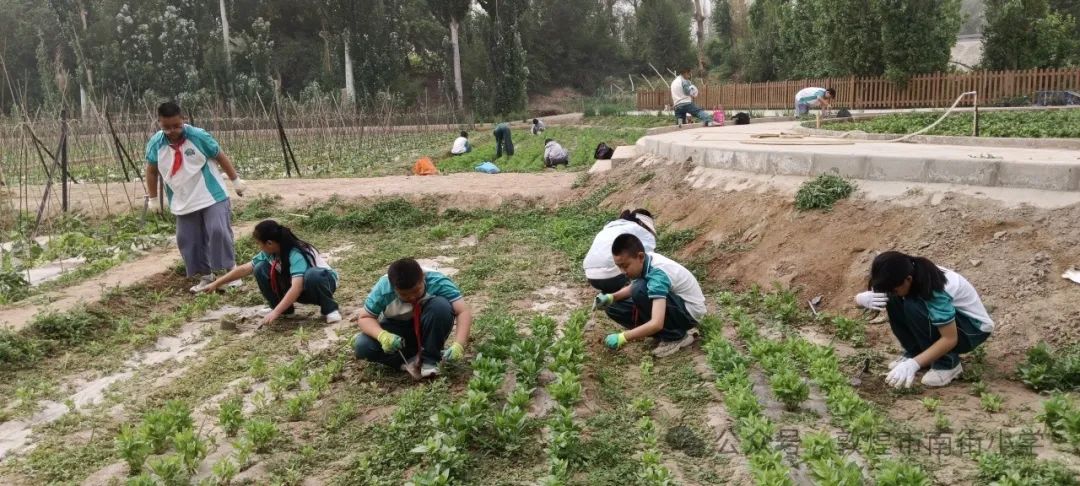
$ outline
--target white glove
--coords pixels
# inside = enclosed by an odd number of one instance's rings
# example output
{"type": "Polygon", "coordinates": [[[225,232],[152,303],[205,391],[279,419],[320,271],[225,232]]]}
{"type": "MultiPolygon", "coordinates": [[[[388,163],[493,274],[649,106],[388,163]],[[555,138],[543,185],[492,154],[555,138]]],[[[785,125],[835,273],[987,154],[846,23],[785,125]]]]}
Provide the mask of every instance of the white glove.
{"type": "Polygon", "coordinates": [[[153,212],[155,213],[160,212],[160,200],[156,197],[145,196],[146,203],[145,207],[148,212],[153,212]]]}
{"type": "Polygon", "coordinates": [[[855,301],[858,305],[871,310],[880,311],[884,311],[889,297],[884,293],[880,293],[872,291],[867,291],[859,294],[855,297],[855,301]]]}
{"type": "Polygon", "coordinates": [[[232,179],[234,189],[238,196],[243,197],[247,187],[245,182],[238,176],[234,179],[232,179]]]}
{"type": "Polygon", "coordinates": [[[896,366],[885,378],[886,383],[896,388],[909,388],[913,383],[916,374],[921,368],[916,360],[908,358],[896,366]]]}

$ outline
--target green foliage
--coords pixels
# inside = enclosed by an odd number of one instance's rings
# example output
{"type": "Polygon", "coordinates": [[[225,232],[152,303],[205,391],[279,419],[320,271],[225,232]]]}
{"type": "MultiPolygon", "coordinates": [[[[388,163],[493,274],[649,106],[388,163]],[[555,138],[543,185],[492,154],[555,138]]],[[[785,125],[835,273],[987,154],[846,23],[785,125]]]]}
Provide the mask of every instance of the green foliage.
{"type": "Polygon", "coordinates": [[[1034,347],[1028,350],[1025,360],[1019,364],[1018,369],[1021,380],[1026,384],[1036,390],[1052,390],[1073,391],[1080,388],[1080,345],[1073,345],[1065,347],[1059,350],[1055,350],[1045,343],[1040,343],[1034,347]]]}
{"type": "Polygon", "coordinates": [[[262,453],[268,452],[273,442],[278,436],[279,432],[275,424],[271,421],[259,419],[251,419],[244,423],[245,438],[249,440],[253,446],[255,451],[262,453]]]}
{"type": "Polygon", "coordinates": [[[695,239],[696,239],[700,232],[695,228],[690,228],[679,230],[668,227],[660,229],[656,244],[657,251],[666,254],[673,254],[679,251],[695,239]]]}
{"type": "Polygon", "coordinates": [[[783,462],[783,455],[780,451],[760,450],[749,455],[751,473],[757,485],[784,486],[789,486],[794,484],[789,475],[788,469],[783,462]]]}
{"type": "MultiPolygon", "coordinates": [[[[1068,138],[1080,138],[1080,113],[1075,110],[1045,110],[1034,111],[981,112],[979,120],[980,124],[980,137],[1068,138]]],[[[931,124],[942,115],[938,112],[888,114],[861,121],[831,123],[824,127],[831,130],[848,131],[856,130],[871,133],[904,134],[913,133],[931,124]]],[[[973,113],[952,113],[925,135],[959,136],[972,136],[973,113]]]]}
{"type": "Polygon", "coordinates": [[[169,455],[149,460],[149,467],[164,486],[183,486],[188,484],[188,479],[184,465],[181,458],[176,455],[169,455]]]}
{"type": "Polygon", "coordinates": [[[1056,12],[1047,0],[988,0],[986,3],[982,67],[995,70],[1014,69],[1053,68],[1074,65],[1080,61],[1077,55],[1080,43],[1076,35],[1078,19],[1064,12],[1056,12]]]}
{"type": "Polygon", "coordinates": [[[220,403],[218,416],[219,424],[227,437],[234,437],[242,426],[244,421],[243,412],[243,402],[241,397],[233,397],[220,403]]]}
{"type": "Polygon", "coordinates": [[[914,465],[900,461],[886,460],[879,466],[876,478],[877,486],[931,486],[933,483],[924,471],[914,465]]]}
{"type": "Polygon", "coordinates": [[[847,198],[855,192],[858,185],[836,174],[821,174],[817,178],[804,182],[796,194],[795,205],[797,209],[804,211],[815,209],[830,210],[838,200],[847,198]]]}
{"type": "Polygon", "coordinates": [[[978,477],[983,483],[1015,486],[1024,485],[1049,485],[1074,486],[1080,484],[1075,474],[1062,463],[1054,461],[1040,461],[1033,458],[995,453],[985,453],[978,458],[978,477]]]}
{"type": "Polygon", "coordinates": [[[769,447],[771,441],[776,431],[776,426],[766,417],[762,415],[755,415],[738,419],[738,434],[742,451],[746,454],[751,454],[765,450],[769,447]]]}
{"type": "Polygon", "coordinates": [[[942,400],[936,398],[930,397],[925,397],[920,401],[927,411],[932,413],[936,411],[940,404],[942,400]]]}
{"type": "Polygon", "coordinates": [[[226,456],[213,465],[212,471],[216,484],[224,486],[229,485],[239,472],[239,469],[234,461],[226,456]]]}
{"type": "Polygon", "coordinates": [[[201,461],[206,455],[208,451],[206,443],[190,428],[178,431],[172,440],[178,455],[189,474],[196,471],[201,461]]]}
{"type": "Polygon", "coordinates": [[[314,390],[310,390],[298,394],[290,398],[286,402],[286,409],[287,417],[292,421],[302,420],[317,399],[317,394],[314,390]]]}
{"type": "Polygon", "coordinates": [[[947,432],[951,430],[952,426],[951,422],[948,417],[939,411],[935,413],[934,427],[937,432],[942,433],[947,432]]]}
{"type": "Polygon", "coordinates": [[[0,267],[0,304],[5,304],[18,301],[30,295],[30,288],[29,284],[22,276],[20,272],[0,267]]]}
{"type": "Polygon", "coordinates": [[[980,396],[980,402],[983,409],[988,412],[993,413],[999,412],[1003,405],[1003,400],[1001,396],[993,393],[985,393],[980,396]]]}
{"type": "Polygon", "coordinates": [[[805,435],[801,438],[802,454],[802,459],[807,462],[810,462],[839,456],[839,448],[834,438],[827,432],[812,432],[805,435]]]}
{"type": "Polygon", "coordinates": [[[850,342],[856,346],[861,346],[865,344],[866,332],[866,323],[864,319],[860,318],[850,318],[842,316],[836,316],[831,319],[832,324],[836,329],[836,334],[839,338],[850,342]]]}
{"type": "Polygon", "coordinates": [[[14,332],[8,329],[0,329],[0,363],[6,367],[21,367],[26,366],[37,360],[42,354],[41,348],[38,342],[22,333],[14,332]]]}
{"type": "Polygon", "coordinates": [[[105,323],[101,317],[91,313],[84,309],[76,309],[68,312],[50,312],[35,317],[29,328],[33,333],[48,341],[53,341],[63,345],[69,345],[76,344],[87,338],[95,331],[103,327],[105,323]]]}
{"type": "Polygon", "coordinates": [[[555,380],[546,387],[551,395],[557,402],[566,407],[570,407],[580,400],[582,389],[582,385],[579,376],[575,373],[571,371],[565,371],[557,374],[555,380]]]}
{"type": "Polygon", "coordinates": [[[837,458],[826,458],[817,460],[810,462],[810,469],[816,484],[824,486],[860,486],[864,484],[861,468],[856,463],[848,461],[844,462],[837,458]]]}
{"type": "Polygon", "coordinates": [[[809,387],[794,369],[790,368],[786,368],[772,375],[770,379],[771,386],[774,393],[781,402],[790,410],[797,410],[800,404],[809,397],[809,387]]]}
{"type": "Polygon", "coordinates": [[[119,434],[114,441],[117,454],[128,464],[130,475],[139,474],[146,459],[152,451],[151,445],[147,439],[138,428],[130,426],[122,426],[119,434]]]}
{"type": "Polygon", "coordinates": [[[683,68],[696,66],[694,51],[691,46],[690,33],[687,27],[690,22],[690,9],[686,8],[686,4],[677,0],[651,0],[640,3],[635,12],[637,38],[635,44],[643,68],[652,71],[648,66],[649,62],[663,73],[666,68],[678,72],[683,68]]]}

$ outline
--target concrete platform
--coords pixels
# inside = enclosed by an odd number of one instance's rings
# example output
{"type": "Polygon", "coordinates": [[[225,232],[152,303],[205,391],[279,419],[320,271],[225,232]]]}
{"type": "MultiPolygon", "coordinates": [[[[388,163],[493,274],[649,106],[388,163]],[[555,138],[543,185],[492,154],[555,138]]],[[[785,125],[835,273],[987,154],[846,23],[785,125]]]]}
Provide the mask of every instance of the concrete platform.
{"type": "MultiPolygon", "coordinates": [[[[834,172],[847,177],[866,180],[956,184],[977,186],[1026,188],[1059,191],[1080,191],[1080,152],[1073,150],[916,144],[844,139],[840,145],[791,145],[791,139],[775,144],[760,144],[762,140],[752,138],[752,134],[790,132],[797,126],[797,122],[777,122],[750,125],[686,129],[643,137],[637,141],[638,154],[652,154],[665,157],[677,162],[689,161],[702,167],[772,175],[811,176],[834,172]]],[[[810,138],[811,143],[838,139],[810,138]]]]}

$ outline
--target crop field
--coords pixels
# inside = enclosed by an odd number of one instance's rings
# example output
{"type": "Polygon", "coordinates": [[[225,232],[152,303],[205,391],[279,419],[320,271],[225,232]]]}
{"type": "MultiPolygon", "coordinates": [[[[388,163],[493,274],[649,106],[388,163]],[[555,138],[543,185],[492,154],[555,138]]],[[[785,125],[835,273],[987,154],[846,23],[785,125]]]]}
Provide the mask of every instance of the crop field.
{"type": "MultiPolygon", "coordinates": [[[[1066,110],[1047,110],[1027,112],[1019,111],[996,111],[980,113],[980,137],[1068,138],[1080,138],[1080,110],[1068,109],[1066,110]]],[[[941,112],[927,112],[884,115],[863,121],[829,123],[823,127],[830,130],[845,131],[863,131],[868,133],[907,134],[915,132],[931,124],[941,116],[941,112]]],[[[950,116],[924,135],[962,136],[972,136],[973,113],[957,113],[950,116]]],[[[813,123],[804,123],[808,127],[812,127],[813,123]]]]}
{"type": "MultiPolygon", "coordinates": [[[[722,282],[703,281],[711,313],[701,324],[699,344],[669,358],[653,359],[644,343],[611,353],[599,341],[618,326],[587,307],[593,296],[578,266],[594,233],[616,213],[598,204],[617,187],[603,184],[588,196],[552,209],[508,205],[495,210],[436,210],[437,201],[412,203],[397,199],[352,203],[335,200],[283,213],[273,199],[262,198],[237,213],[247,223],[275,214],[325,253],[343,276],[336,296],[348,315],[356,311],[370,286],[394,259],[411,255],[453,277],[478,315],[464,361],[447,366],[436,381],[413,382],[405,373],[355,361],[349,344],[357,328],[349,320],[326,326],[311,307],[299,306],[300,318],[279,321],[259,331],[251,314],[263,304],[253,282],[221,294],[190,296],[181,268],[168,269],[142,284],[102,294],[101,300],[67,312],[41,315],[21,332],[0,331],[0,482],[7,484],[546,484],[741,484],[782,485],[1077,484],[1075,449],[1080,446],[1080,402],[1070,394],[1080,382],[1079,349],[1035,347],[1013,377],[988,371],[980,354],[965,359],[965,381],[943,391],[894,392],[880,380],[888,355],[866,346],[867,320],[863,315],[811,315],[792,289],[729,289],[722,282]]],[[[660,229],[659,252],[676,255],[697,236],[693,230],[660,229]]],[[[238,235],[238,261],[256,252],[249,236],[238,235]]],[[[100,230],[85,222],[87,235],[100,230]]]]}

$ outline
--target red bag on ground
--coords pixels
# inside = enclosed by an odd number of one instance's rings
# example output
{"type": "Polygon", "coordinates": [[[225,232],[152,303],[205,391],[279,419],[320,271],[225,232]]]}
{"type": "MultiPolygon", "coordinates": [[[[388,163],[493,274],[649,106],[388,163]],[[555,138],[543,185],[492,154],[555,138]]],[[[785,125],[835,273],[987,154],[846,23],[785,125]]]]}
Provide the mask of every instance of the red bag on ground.
{"type": "Polygon", "coordinates": [[[428,157],[422,157],[416,161],[412,170],[413,174],[421,176],[428,175],[438,175],[438,171],[431,159],[428,157]]]}

